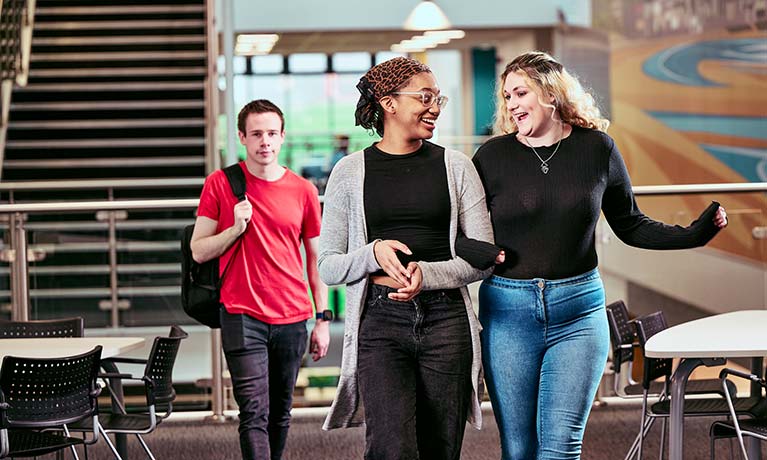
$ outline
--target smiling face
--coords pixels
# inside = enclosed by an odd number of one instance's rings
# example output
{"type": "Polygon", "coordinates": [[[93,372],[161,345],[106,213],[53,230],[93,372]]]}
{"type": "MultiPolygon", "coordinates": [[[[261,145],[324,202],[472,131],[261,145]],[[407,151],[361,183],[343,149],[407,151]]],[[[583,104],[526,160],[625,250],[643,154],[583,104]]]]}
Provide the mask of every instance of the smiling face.
{"type": "MultiPolygon", "coordinates": [[[[411,141],[429,139],[433,137],[436,121],[442,111],[436,102],[429,107],[423,105],[421,95],[405,94],[388,96],[390,105],[393,110],[387,118],[390,122],[385,129],[385,135],[391,131],[391,135],[403,136],[406,140],[411,141]]],[[[422,72],[412,77],[405,86],[396,91],[407,92],[430,91],[435,97],[440,95],[440,89],[433,74],[429,72],[422,72]]]]}
{"type": "Polygon", "coordinates": [[[552,115],[555,110],[553,106],[543,105],[542,100],[549,104],[555,101],[553,97],[540,96],[522,75],[512,71],[506,78],[503,88],[504,99],[508,116],[516,125],[520,135],[527,137],[539,137],[543,135],[556,125],[552,115]]]}

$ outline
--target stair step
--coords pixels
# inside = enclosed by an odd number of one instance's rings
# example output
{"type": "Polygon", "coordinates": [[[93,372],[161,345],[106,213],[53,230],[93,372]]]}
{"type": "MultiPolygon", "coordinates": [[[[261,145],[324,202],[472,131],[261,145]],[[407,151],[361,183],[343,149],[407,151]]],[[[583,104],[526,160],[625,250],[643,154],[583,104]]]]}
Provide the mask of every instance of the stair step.
{"type": "Polygon", "coordinates": [[[14,94],[41,92],[92,92],[115,91],[150,91],[183,90],[203,90],[205,85],[202,81],[196,82],[147,82],[103,83],[46,83],[28,84],[27,86],[14,88],[14,94]]]}
{"type": "Polygon", "coordinates": [[[143,167],[167,167],[190,166],[199,166],[204,165],[204,158],[200,156],[189,157],[171,156],[172,157],[134,158],[97,158],[77,159],[55,160],[18,160],[6,159],[3,164],[5,169],[29,169],[33,168],[38,169],[47,168],[51,169],[104,168],[143,167]]]}
{"type": "Polygon", "coordinates": [[[146,147],[196,147],[205,146],[205,140],[202,138],[182,138],[136,139],[115,139],[111,138],[101,139],[66,139],[44,140],[10,140],[6,142],[6,149],[21,149],[90,148],[133,147],[131,148],[146,147]]]}
{"type": "Polygon", "coordinates": [[[43,77],[51,78],[70,77],[92,77],[133,76],[137,77],[152,76],[204,76],[206,73],[206,68],[202,66],[191,66],[187,67],[126,67],[104,68],[69,68],[47,69],[30,69],[30,78],[43,77]]]}
{"type": "Polygon", "coordinates": [[[86,61],[113,61],[136,60],[147,61],[166,60],[196,59],[201,60],[206,58],[206,51],[154,51],[150,52],[146,51],[142,52],[124,51],[126,52],[74,52],[70,53],[66,52],[52,53],[31,53],[31,63],[46,62],[73,62],[71,63],[86,61]]]}
{"type": "Polygon", "coordinates": [[[110,35],[113,30],[121,30],[178,29],[200,28],[204,28],[207,23],[203,20],[195,20],[184,19],[180,20],[137,20],[115,21],[69,21],[35,22],[35,31],[64,31],[104,30],[106,35],[110,35]]]}
{"type": "Polygon", "coordinates": [[[114,36],[101,36],[95,37],[91,36],[71,37],[33,37],[32,46],[44,46],[57,45],[62,46],[71,45],[114,44],[125,45],[167,43],[184,43],[205,44],[205,37],[199,33],[198,35],[151,35],[133,36],[129,35],[125,36],[118,35],[114,36]]]}
{"type": "Polygon", "coordinates": [[[159,119],[148,118],[144,119],[106,120],[68,120],[46,121],[18,121],[9,123],[9,130],[29,130],[52,129],[67,129],[88,130],[118,128],[154,128],[159,127],[163,128],[178,127],[203,127],[205,123],[203,119],[198,118],[180,119],[159,119]]]}
{"type": "Polygon", "coordinates": [[[92,101],[79,103],[66,101],[64,102],[20,102],[11,104],[10,109],[20,111],[56,111],[97,110],[124,110],[147,109],[177,109],[200,108],[204,108],[204,101],[200,100],[171,100],[167,101],[159,100],[153,101],[92,101]]]}
{"type": "Polygon", "coordinates": [[[44,6],[36,8],[36,15],[95,15],[118,14],[145,14],[168,13],[186,13],[205,12],[205,6],[201,5],[124,5],[120,6],[106,5],[82,6],[44,6]]]}

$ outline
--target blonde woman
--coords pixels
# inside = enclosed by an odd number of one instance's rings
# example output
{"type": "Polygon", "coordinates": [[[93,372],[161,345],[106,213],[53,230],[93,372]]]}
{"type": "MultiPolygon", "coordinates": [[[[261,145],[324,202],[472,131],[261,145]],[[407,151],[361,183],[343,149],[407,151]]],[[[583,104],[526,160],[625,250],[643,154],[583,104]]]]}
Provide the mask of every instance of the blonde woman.
{"type": "MultiPolygon", "coordinates": [[[[488,141],[478,151],[473,160],[484,185],[497,245],[505,254],[505,262],[497,265],[493,275],[482,283],[479,296],[483,362],[488,387],[501,437],[503,459],[579,459],[585,425],[606,361],[609,340],[603,287],[597,267],[594,231],[602,210],[611,228],[628,245],[651,249],[680,249],[705,245],[727,222],[725,211],[715,202],[690,227],[669,226],[644,216],[635,203],[626,167],[612,139],[605,132],[609,122],[601,116],[592,98],[558,61],[543,52],[528,52],[512,60],[499,77],[496,125],[499,136],[488,141]]],[[[492,264],[494,253],[485,265],[492,264]]]]}

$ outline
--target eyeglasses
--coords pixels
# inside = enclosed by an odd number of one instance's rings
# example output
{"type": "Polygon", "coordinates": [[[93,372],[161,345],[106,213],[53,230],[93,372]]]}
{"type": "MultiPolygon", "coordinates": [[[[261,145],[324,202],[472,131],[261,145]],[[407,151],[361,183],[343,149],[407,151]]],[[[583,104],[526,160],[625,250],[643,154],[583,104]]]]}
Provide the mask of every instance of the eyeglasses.
{"type": "Polygon", "coordinates": [[[420,95],[422,104],[426,107],[432,107],[435,103],[440,109],[444,108],[449,100],[447,96],[442,95],[436,96],[433,92],[425,90],[419,91],[397,91],[390,94],[397,95],[420,95]]]}

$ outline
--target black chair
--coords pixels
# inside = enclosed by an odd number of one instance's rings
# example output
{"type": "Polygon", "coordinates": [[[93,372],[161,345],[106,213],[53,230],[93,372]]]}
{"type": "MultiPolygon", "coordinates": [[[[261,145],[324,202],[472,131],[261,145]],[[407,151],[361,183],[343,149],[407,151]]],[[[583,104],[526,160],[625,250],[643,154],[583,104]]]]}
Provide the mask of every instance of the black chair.
{"type": "Polygon", "coordinates": [[[16,321],[0,320],[0,339],[14,338],[79,337],[84,337],[84,325],[83,318],[79,317],[48,320],[16,321]]]}
{"type": "MultiPolygon", "coordinates": [[[[656,418],[663,418],[660,448],[661,459],[665,443],[666,421],[670,414],[670,380],[672,373],[672,358],[650,358],[645,355],[642,385],[644,389],[644,397],[642,407],[642,422],[640,427],[638,455],[640,460],[642,456],[642,447],[644,438],[652,426],[656,418]],[[648,408],[647,398],[651,382],[662,377],[664,389],[657,402],[648,408]]],[[[715,398],[685,399],[684,406],[684,417],[707,416],[725,416],[729,414],[726,401],[720,397],[715,398]]],[[[663,312],[657,312],[635,320],[639,342],[643,350],[647,341],[653,336],[667,328],[667,324],[663,312]]],[[[735,410],[738,414],[754,416],[759,402],[760,398],[735,398],[736,391],[734,385],[728,383],[723,386],[720,382],[717,394],[723,393],[734,401],[735,410]]]]}
{"type": "MultiPolygon", "coordinates": [[[[642,398],[645,402],[648,397],[660,397],[666,390],[665,382],[653,380],[650,384],[645,396],[645,389],[642,382],[636,382],[632,378],[635,348],[643,351],[643,345],[638,341],[636,324],[630,318],[628,309],[622,299],[610,304],[606,307],[611,340],[613,358],[612,366],[615,373],[614,384],[614,391],[620,397],[627,399],[642,398]],[[624,387],[621,383],[620,377],[624,363],[628,363],[627,370],[627,383],[624,387]]],[[[701,379],[699,380],[689,380],[685,390],[685,394],[718,394],[723,392],[719,379],[701,379]]],[[[634,457],[638,450],[643,435],[640,431],[636,437],[625,457],[627,459],[634,457]]],[[[662,317],[662,311],[657,314],[662,317]]],[[[663,323],[665,329],[665,319],[663,323]]]]}
{"type": "Polygon", "coordinates": [[[87,444],[83,439],[70,437],[68,425],[88,419],[93,427],[93,439],[89,444],[98,440],[97,397],[101,391],[96,382],[102,347],[97,345],[93,350],[77,356],[45,359],[5,356],[0,371],[0,458],[13,457],[32,457],[70,448],[77,459],[76,445],[87,444]],[[63,435],[52,432],[40,432],[48,429],[63,430],[63,435]]]}
{"type": "MultiPolygon", "coordinates": [[[[99,374],[101,378],[108,379],[111,391],[113,386],[112,380],[134,380],[143,382],[145,388],[146,402],[145,410],[139,413],[129,413],[121,402],[116,400],[117,412],[99,415],[99,420],[104,436],[108,439],[107,433],[135,434],[142,447],[151,459],[155,458],[141,435],[152,432],[162,420],[168,417],[172,411],[172,403],[177,395],[172,386],[172,373],[181,340],[189,336],[181,327],[173,325],[168,337],[155,337],[148,359],[120,358],[110,358],[103,360],[103,364],[140,364],[145,366],[142,377],[136,377],[132,374],[108,372],[99,374]],[[158,415],[156,409],[157,404],[168,407],[162,415],[158,415]]],[[[70,428],[82,431],[91,429],[90,421],[84,421],[70,428]]],[[[113,445],[108,443],[115,457],[119,459],[119,455],[113,445]]]]}
{"type": "MultiPolygon", "coordinates": [[[[728,421],[717,421],[713,423],[710,430],[711,454],[711,459],[715,460],[715,442],[717,439],[737,437],[744,459],[748,460],[748,456],[743,438],[745,436],[753,437],[763,441],[767,441],[767,407],[763,407],[758,417],[751,419],[738,419],[734,402],[731,396],[725,393],[730,417],[728,421]]],[[[722,385],[726,385],[732,383],[726,378],[731,375],[748,380],[754,384],[758,385],[763,389],[767,389],[767,370],[764,377],[760,378],[758,375],[742,372],[734,369],[724,368],[720,373],[722,385]]],[[[767,406],[767,401],[762,405],[767,406]]]]}

